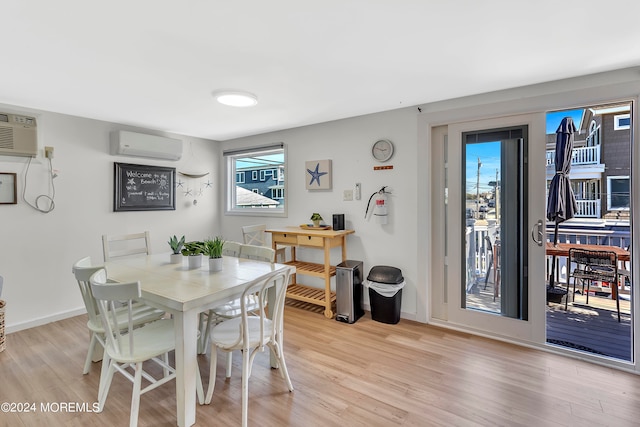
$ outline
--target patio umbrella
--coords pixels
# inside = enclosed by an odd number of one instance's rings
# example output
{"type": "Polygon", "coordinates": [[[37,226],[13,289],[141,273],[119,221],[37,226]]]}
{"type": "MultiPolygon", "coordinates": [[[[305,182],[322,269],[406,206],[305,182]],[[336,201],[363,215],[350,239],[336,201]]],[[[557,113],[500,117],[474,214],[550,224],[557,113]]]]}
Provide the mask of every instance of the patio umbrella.
{"type": "MultiPolygon", "coordinates": [[[[577,130],[571,117],[564,117],[556,131],[555,166],[555,174],[551,181],[549,191],[547,205],[547,220],[555,222],[554,237],[554,245],[557,245],[559,223],[563,222],[574,217],[577,210],[577,204],[571,186],[569,175],[571,168],[571,162],[574,139],[574,134],[577,130]]],[[[553,259],[551,275],[549,279],[550,287],[554,288],[555,259],[555,255],[553,259]]]]}

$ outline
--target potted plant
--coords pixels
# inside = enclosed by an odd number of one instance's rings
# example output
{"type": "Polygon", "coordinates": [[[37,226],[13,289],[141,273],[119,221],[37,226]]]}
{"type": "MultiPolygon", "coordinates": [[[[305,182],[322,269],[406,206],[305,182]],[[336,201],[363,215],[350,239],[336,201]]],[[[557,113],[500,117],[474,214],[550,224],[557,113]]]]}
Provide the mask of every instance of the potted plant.
{"type": "Polygon", "coordinates": [[[209,267],[210,271],[220,271],[222,268],[222,253],[224,242],[221,237],[217,236],[213,239],[209,239],[204,241],[204,254],[209,256],[209,267]]]}
{"type": "Polygon", "coordinates": [[[192,241],[184,243],[184,247],[181,252],[183,256],[188,256],[189,268],[192,269],[201,268],[202,258],[201,256],[204,251],[204,243],[201,241],[192,241]]]}
{"type": "Polygon", "coordinates": [[[323,219],[319,213],[313,213],[310,219],[312,220],[314,228],[315,227],[319,227],[320,225],[320,221],[324,220],[323,219]]]}
{"type": "Polygon", "coordinates": [[[171,249],[172,249],[172,253],[170,257],[170,261],[172,264],[181,263],[183,255],[181,253],[182,248],[185,242],[185,236],[182,236],[179,240],[175,235],[169,239],[168,243],[171,249]]]}

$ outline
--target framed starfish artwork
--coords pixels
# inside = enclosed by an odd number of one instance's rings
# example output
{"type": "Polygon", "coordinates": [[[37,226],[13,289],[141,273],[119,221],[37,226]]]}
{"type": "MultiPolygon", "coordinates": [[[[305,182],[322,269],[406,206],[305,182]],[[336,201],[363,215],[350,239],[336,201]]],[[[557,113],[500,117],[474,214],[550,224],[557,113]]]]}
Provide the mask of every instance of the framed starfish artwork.
{"type": "Polygon", "coordinates": [[[332,173],[331,169],[332,165],[332,160],[318,160],[314,161],[305,161],[305,168],[306,190],[327,190],[332,189],[332,173]]]}

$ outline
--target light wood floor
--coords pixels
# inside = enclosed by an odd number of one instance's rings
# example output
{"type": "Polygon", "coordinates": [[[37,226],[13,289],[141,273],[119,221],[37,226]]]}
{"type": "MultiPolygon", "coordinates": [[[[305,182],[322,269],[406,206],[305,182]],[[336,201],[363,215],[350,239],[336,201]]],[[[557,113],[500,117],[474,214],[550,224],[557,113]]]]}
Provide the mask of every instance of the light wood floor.
{"type": "MultiPolygon", "coordinates": [[[[295,390],[289,393],[277,370],[268,369],[268,355],[256,359],[250,384],[250,426],[522,426],[637,426],[640,419],[640,377],[560,356],[403,320],[399,324],[389,325],[372,321],[369,313],[352,325],[325,319],[323,315],[287,306],[285,321],[285,348],[289,370],[295,390]]],[[[0,402],[36,403],[36,413],[0,413],[0,426],[125,426],[128,422],[131,390],[130,383],[120,376],[116,376],[103,414],[69,411],[42,413],[40,405],[67,402],[92,404],[96,397],[100,364],[96,362],[87,376],[81,373],[88,340],[83,316],[8,335],[6,350],[0,354],[0,402]]],[[[214,397],[211,405],[197,407],[197,426],[234,426],[240,424],[240,356],[234,356],[234,373],[229,381],[224,378],[224,357],[220,357],[214,397]]],[[[142,396],[139,426],[175,426],[175,387],[170,383],[142,396]]],[[[199,358],[204,384],[208,384],[208,355],[199,358]]]]}

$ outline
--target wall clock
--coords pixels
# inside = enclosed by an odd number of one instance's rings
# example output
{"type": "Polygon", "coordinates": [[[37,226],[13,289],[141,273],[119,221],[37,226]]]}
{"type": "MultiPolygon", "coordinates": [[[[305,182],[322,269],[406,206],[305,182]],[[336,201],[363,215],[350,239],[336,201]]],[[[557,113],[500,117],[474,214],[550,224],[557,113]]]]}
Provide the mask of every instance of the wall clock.
{"type": "Polygon", "coordinates": [[[394,152],[394,147],[392,142],[386,139],[382,139],[375,142],[372,147],[372,154],[375,159],[381,162],[385,162],[389,160],[392,156],[394,152]]]}

